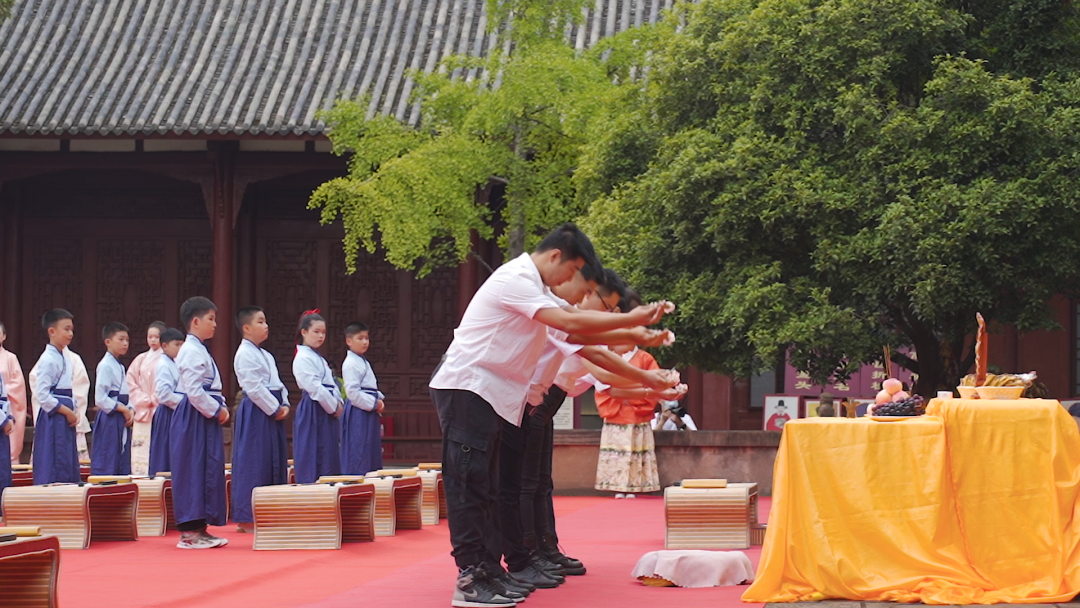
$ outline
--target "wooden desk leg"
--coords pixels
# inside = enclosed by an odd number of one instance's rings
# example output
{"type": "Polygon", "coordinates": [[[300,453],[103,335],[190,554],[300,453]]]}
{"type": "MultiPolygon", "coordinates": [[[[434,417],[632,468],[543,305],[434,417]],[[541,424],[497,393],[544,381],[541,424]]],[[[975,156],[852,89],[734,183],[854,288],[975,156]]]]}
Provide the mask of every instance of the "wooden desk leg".
{"type": "Polygon", "coordinates": [[[164,491],[163,498],[165,504],[166,522],[166,531],[177,530],[177,524],[174,513],[172,489],[171,487],[167,487],[164,491]]]}
{"type": "Polygon", "coordinates": [[[446,499],[443,481],[441,476],[438,481],[439,514],[439,519],[446,519],[447,517],[446,499]]]}
{"type": "Polygon", "coordinates": [[[374,511],[375,536],[394,536],[396,532],[395,490],[392,479],[376,479],[371,481],[375,488],[374,511]]]}
{"type": "Polygon", "coordinates": [[[3,497],[3,506],[6,525],[15,526],[39,526],[43,535],[53,535],[57,537],[62,549],[85,549],[89,543],[89,515],[87,508],[85,488],[74,485],[68,486],[45,486],[13,487],[5,490],[3,497]]]}
{"type": "Polygon", "coordinates": [[[292,486],[282,485],[258,487],[254,489],[252,503],[255,528],[253,550],[316,549],[340,549],[342,531],[337,502],[338,498],[335,488],[315,486],[292,486]]]}
{"type": "Polygon", "coordinates": [[[422,494],[422,517],[424,525],[438,525],[440,516],[439,489],[441,482],[438,473],[420,473],[423,485],[422,494]]]}
{"type": "Polygon", "coordinates": [[[395,499],[396,519],[396,529],[420,529],[423,523],[422,504],[422,486],[414,486],[409,488],[401,488],[396,491],[395,499]]]}
{"type": "Polygon", "coordinates": [[[55,608],[57,604],[57,579],[59,563],[59,553],[50,549],[6,558],[0,560],[0,578],[3,582],[2,595],[2,605],[14,608],[55,608]]]}
{"type": "Polygon", "coordinates": [[[138,493],[136,486],[132,485],[132,491],[118,494],[94,495],[89,496],[87,500],[89,509],[91,541],[134,541],[138,539],[137,511],[138,493]]]}
{"type": "Polygon", "coordinates": [[[345,495],[340,497],[340,507],[342,526],[342,542],[369,542],[375,540],[374,521],[374,495],[355,494],[353,495],[345,495]]]}
{"type": "Polygon", "coordinates": [[[165,481],[150,479],[148,480],[139,480],[135,482],[139,489],[138,514],[138,533],[140,537],[155,536],[164,536],[166,532],[167,518],[165,499],[165,481]]]}

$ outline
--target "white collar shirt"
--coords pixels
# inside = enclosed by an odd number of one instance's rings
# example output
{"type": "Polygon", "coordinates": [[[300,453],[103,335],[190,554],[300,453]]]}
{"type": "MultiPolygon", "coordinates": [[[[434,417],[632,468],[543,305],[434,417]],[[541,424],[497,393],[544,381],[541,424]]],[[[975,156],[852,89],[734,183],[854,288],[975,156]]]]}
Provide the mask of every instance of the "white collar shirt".
{"type": "Polygon", "coordinates": [[[430,388],[471,391],[487,401],[498,415],[514,425],[520,425],[524,411],[530,383],[547,341],[548,327],[533,318],[540,309],[561,307],[543,283],[540,273],[530,255],[526,253],[498,268],[479,289],[470,302],[443,361],[430,383],[430,388]]]}

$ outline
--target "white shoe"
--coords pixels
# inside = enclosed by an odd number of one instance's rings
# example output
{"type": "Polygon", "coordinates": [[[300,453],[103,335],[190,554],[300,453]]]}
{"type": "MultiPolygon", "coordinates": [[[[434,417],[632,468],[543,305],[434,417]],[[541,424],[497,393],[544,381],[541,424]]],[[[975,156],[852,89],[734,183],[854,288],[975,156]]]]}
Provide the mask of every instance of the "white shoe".
{"type": "Polygon", "coordinates": [[[627,497],[627,495],[623,493],[619,493],[615,494],[614,498],[618,499],[622,499],[627,497]]]}
{"type": "Polygon", "coordinates": [[[630,499],[632,499],[636,497],[636,494],[632,493],[627,493],[626,495],[625,493],[625,498],[630,499]]]}
{"type": "Polygon", "coordinates": [[[201,531],[201,537],[212,544],[212,547],[219,547],[227,545],[229,541],[227,538],[217,537],[210,535],[205,529],[201,531]]]}
{"type": "Polygon", "coordinates": [[[219,546],[210,539],[196,533],[182,533],[180,541],[175,545],[180,549],[210,549],[219,546]]]}

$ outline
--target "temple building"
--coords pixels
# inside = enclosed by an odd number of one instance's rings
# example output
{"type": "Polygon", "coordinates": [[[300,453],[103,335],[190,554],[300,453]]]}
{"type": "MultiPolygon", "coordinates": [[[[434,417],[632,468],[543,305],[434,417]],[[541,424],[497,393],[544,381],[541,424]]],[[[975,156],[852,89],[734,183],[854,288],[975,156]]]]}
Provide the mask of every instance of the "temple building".
{"type": "MultiPolygon", "coordinates": [[[[132,357],[146,348],[142,332],[157,318],[178,326],[178,304],[191,295],[209,295],[219,307],[219,334],[209,346],[231,387],[231,357],[240,337],[230,321],[237,306],[263,305],[272,328],[269,345],[289,386],[296,323],[302,310],[321,308],[331,332],[323,353],[338,370],[345,351],[341,330],[352,319],[372,326],[371,359],[392,413],[391,459],[437,459],[440,432],[426,385],[468,300],[485,274],[475,263],[438,271],[421,280],[384,262],[379,254],[363,257],[355,274],[346,274],[339,225],[320,225],[318,211],[306,209],[310,193],[322,182],[346,172],[345,160],[333,155],[318,112],[342,98],[370,98],[369,110],[416,124],[420,113],[411,99],[410,70],[435,70],[442,59],[453,54],[482,54],[498,40],[486,32],[484,0],[444,0],[317,2],[190,0],[88,2],[18,0],[10,18],[0,26],[0,291],[0,318],[8,327],[7,347],[18,355],[27,373],[46,343],[39,321],[46,308],[65,307],[77,316],[74,349],[92,370],[105,351],[99,333],[104,323],[119,320],[132,328],[132,357]]],[[[633,25],[654,21],[671,0],[601,1],[569,35],[579,49],[633,25]]],[[[740,421],[703,412],[702,390],[692,398],[697,419],[712,428],[735,428],[740,421]]],[[[727,379],[689,372],[691,382],[738,386],[727,379]]],[[[757,426],[750,411],[745,426],[757,426]]]]}

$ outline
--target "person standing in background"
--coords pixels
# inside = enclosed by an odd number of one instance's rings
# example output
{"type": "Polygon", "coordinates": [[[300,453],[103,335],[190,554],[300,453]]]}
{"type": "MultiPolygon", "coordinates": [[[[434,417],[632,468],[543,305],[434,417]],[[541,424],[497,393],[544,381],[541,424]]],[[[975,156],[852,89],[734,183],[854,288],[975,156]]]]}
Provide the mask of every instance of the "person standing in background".
{"type": "Polygon", "coordinates": [[[5,325],[0,321],[0,383],[3,383],[6,391],[8,408],[12,417],[13,428],[8,436],[10,443],[10,456],[12,464],[18,464],[23,447],[27,412],[26,387],[22,369],[17,356],[3,347],[7,337],[5,325]]]}
{"type": "Polygon", "coordinates": [[[135,411],[132,432],[131,457],[131,470],[134,475],[149,475],[149,457],[152,422],[158,403],[156,396],[155,373],[161,354],[161,332],[165,331],[166,325],[161,321],[155,321],[147,328],[146,341],[149,349],[135,357],[127,371],[127,380],[130,402],[135,411]]]}

